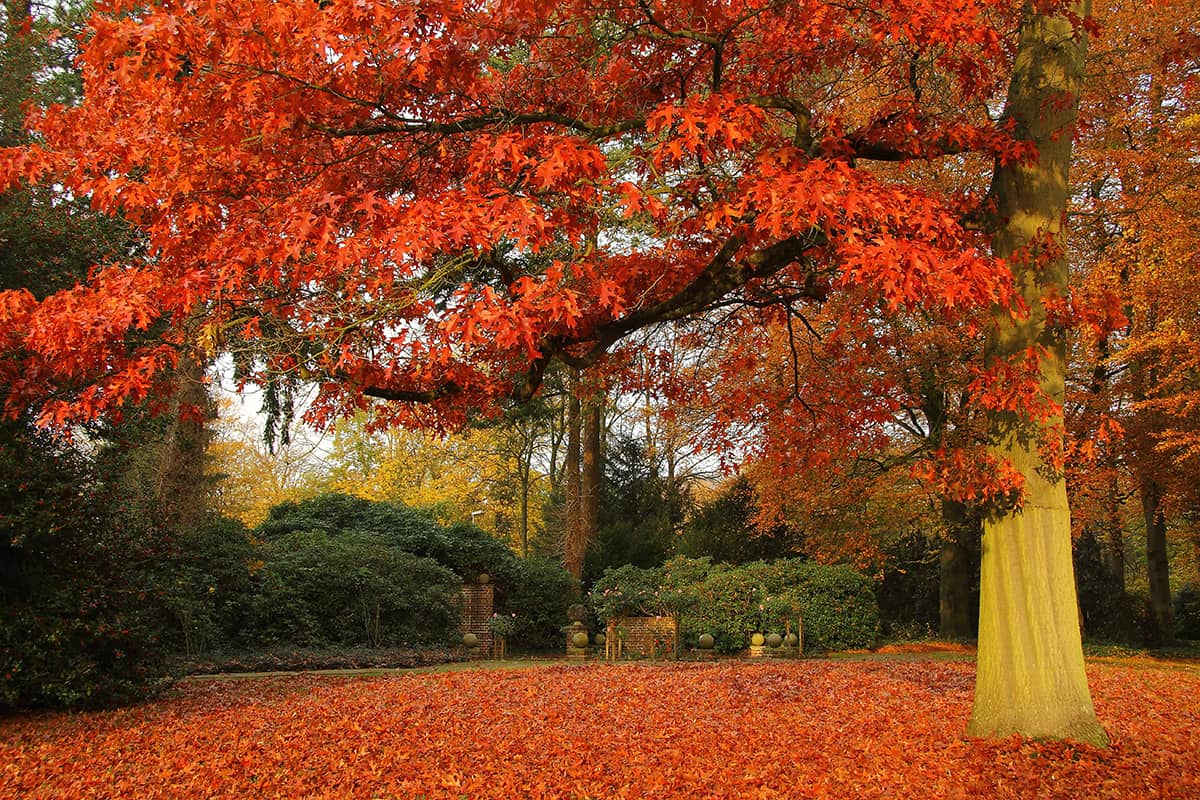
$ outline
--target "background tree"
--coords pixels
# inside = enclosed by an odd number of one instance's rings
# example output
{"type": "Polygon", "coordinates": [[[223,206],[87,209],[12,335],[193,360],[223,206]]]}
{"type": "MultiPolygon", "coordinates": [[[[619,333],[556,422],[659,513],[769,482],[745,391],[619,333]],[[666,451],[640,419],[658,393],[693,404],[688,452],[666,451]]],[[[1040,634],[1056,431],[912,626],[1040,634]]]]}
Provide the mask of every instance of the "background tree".
{"type": "MultiPolygon", "coordinates": [[[[64,429],[40,430],[28,410],[13,402],[16,386],[0,378],[0,397],[13,408],[13,417],[0,420],[0,648],[0,706],[53,705],[94,707],[130,700],[161,684],[167,670],[162,642],[167,622],[159,594],[161,562],[171,549],[153,512],[163,509],[134,480],[124,441],[138,426],[130,423],[94,425],[71,438],[64,429]]],[[[49,187],[11,187],[0,193],[0,291],[17,292],[43,300],[85,278],[91,265],[112,256],[135,252],[136,240],[123,220],[93,212],[87,202],[49,187]]],[[[80,25],[82,4],[65,3],[36,9],[28,0],[4,3],[0,10],[0,146],[15,146],[31,140],[22,112],[28,104],[76,103],[81,95],[78,76],[70,65],[75,52],[71,39],[54,40],[49,31],[80,25]]],[[[152,457],[154,448],[144,448],[139,457],[152,457]]],[[[160,475],[180,474],[169,465],[160,475]]]]}
{"type": "Polygon", "coordinates": [[[270,446],[264,441],[259,422],[235,409],[231,401],[221,404],[214,437],[207,450],[205,485],[209,488],[207,502],[212,511],[238,520],[250,527],[256,526],[266,518],[271,508],[282,503],[312,497],[327,489],[330,482],[321,463],[318,440],[298,425],[289,435],[287,442],[270,446]]]}
{"type": "Polygon", "coordinates": [[[1167,527],[1190,483],[1196,466],[1189,445],[1195,432],[1191,395],[1196,373],[1193,352],[1197,217],[1191,201],[1198,173],[1192,155],[1200,142],[1195,122],[1197,109],[1193,84],[1200,71],[1194,16],[1181,4],[1165,4],[1148,12],[1119,1],[1103,6],[1104,27],[1094,60],[1081,146],[1082,192],[1076,260],[1083,294],[1108,301],[1094,304],[1096,334],[1082,343],[1080,359],[1093,408],[1081,408],[1077,421],[1081,436],[1103,442],[1108,488],[1091,492],[1099,512],[1092,515],[1104,529],[1112,573],[1123,586],[1128,555],[1124,546],[1122,501],[1136,494],[1139,498],[1149,596],[1160,641],[1173,637],[1167,527]]]}

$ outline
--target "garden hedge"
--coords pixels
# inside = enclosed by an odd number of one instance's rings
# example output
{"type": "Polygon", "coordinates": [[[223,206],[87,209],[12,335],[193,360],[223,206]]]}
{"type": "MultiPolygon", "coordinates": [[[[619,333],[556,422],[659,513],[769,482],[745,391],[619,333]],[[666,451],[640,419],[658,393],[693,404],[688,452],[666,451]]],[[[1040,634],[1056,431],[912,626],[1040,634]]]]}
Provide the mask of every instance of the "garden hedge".
{"type": "Polygon", "coordinates": [[[783,633],[788,620],[802,619],[806,651],[842,650],[872,646],[879,630],[879,615],[870,579],[846,566],[827,566],[796,559],[749,563],[741,566],[713,565],[708,560],[678,557],[652,571],[627,567],[607,571],[588,596],[593,609],[601,619],[631,614],[679,614],[683,641],[694,646],[701,634],[712,634],[718,652],[734,652],[746,648],[754,631],[783,633]]]}

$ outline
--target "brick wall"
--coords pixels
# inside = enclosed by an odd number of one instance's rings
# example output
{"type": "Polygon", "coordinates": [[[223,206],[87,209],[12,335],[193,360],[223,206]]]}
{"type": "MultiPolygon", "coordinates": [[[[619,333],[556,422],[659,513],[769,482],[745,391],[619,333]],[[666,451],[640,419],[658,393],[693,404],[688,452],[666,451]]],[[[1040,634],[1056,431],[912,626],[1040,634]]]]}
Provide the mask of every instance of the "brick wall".
{"type": "Polygon", "coordinates": [[[652,617],[626,617],[610,620],[606,635],[609,641],[615,644],[618,638],[622,638],[622,654],[629,657],[642,657],[672,655],[677,645],[678,629],[678,621],[675,617],[656,616],[652,617]],[[655,646],[656,641],[663,643],[659,645],[657,652],[655,646]],[[623,635],[619,636],[618,628],[623,629],[623,635]]]}

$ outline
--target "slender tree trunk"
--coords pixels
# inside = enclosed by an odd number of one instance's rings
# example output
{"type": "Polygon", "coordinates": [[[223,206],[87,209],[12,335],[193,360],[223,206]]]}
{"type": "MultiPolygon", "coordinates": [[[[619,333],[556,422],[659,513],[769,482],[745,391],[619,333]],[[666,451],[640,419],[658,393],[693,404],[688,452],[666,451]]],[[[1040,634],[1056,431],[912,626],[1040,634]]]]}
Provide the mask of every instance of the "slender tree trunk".
{"type": "Polygon", "coordinates": [[[1121,519],[1121,502],[1116,477],[1111,482],[1110,495],[1106,502],[1105,539],[1105,560],[1110,572],[1117,582],[1119,590],[1122,594],[1126,591],[1124,526],[1121,519]]]}
{"type": "Polygon", "coordinates": [[[1145,526],[1147,567],[1151,605],[1154,617],[1156,640],[1160,643],[1171,643],[1174,639],[1174,622],[1169,580],[1169,564],[1167,551],[1166,524],[1162,503],[1164,491],[1162,486],[1151,478],[1143,478],[1140,489],[1145,526]]]}
{"type": "Polygon", "coordinates": [[[565,468],[559,465],[559,454],[565,434],[566,423],[565,418],[565,408],[567,404],[564,400],[556,405],[548,421],[549,445],[549,480],[551,494],[557,494],[562,473],[565,468]]]}
{"type": "MultiPolygon", "coordinates": [[[[1040,436],[1061,437],[1061,413],[1040,428],[1009,413],[993,412],[988,421],[994,455],[1007,459],[1025,479],[1024,504],[1019,510],[999,510],[985,519],[982,547],[980,624],[974,709],[967,732],[977,736],[1002,737],[1015,733],[1030,737],[1067,738],[1106,746],[1107,737],[1095,714],[1085,673],[1074,581],[1066,485],[1061,472],[1042,460],[1038,447],[1040,436]]],[[[1086,50],[1083,34],[1064,16],[1048,16],[1028,7],[1022,24],[1005,114],[1016,123],[1016,135],[1033,143],[1039,155],[1034,163],[997,165],[993,182],[1000,227],[993,240],[994,253],[1010,261],[1016,288],[1028,305],[1028,317],[1018,319],[1000,310],[988,348],[988,360],[1020,364],[1029,354],[1038,359],[1043,391],[1061,406],[1065,389],[1065,332],[1048,321],[1043,299],[1051,295],[1066,296],[1067,273],[1065,225],[1071,145],[1086,50]]],[[[1082,0],[1070,9],[1081,18],[1090,15],[1090,0],[1082,0]]]]}
{"type": "Polygon", "coordinates": [[[522,440],[521,459],[519,466],[520,488],[520,539],[521,557],[526,560],[529,556],[529,503],[532,480],[532,462],[536,441],[535,431],[531,428],[526,431],[528,435],[522,440]]]}
{"type": "Polygon", "coordinates": [[[567,400],[566,437],[566,450],[564,462],[565,501],[564,505],[565,527],[564,552],[564,567],[577,580],[581,579],[586,543],[583,539],[581,507],[581,480],[580,463],[581,419],[580,402],[575,392],[578,386],[578,371],[573,376],[567,400]]]}
{"type": "MultiPolygon", "coordinates": [[[[1105,447],[1105,465],[1111,476],[1104,504],[1105,518],[1102,524],[1103,546],[1103,558],[1109,572],[1116,580],[1121,593],[1125,592],[1125,557],[1124,528],[1121,517],[1121,499],[1117,473],[1116,456],[1110,447],[1105,447]]],[[[1110,376],[1107,365],[1112,351],[1108,335],[1097,342],[1096,360],[1089,389],[1090,402],[1097,405],[1103,403],[1110,376]]],[[[1133,309],[1127,304],[1125,308],[1126,316],[1132,319],[1133,309]]],[[[1127,289],[1128,275],[1126,269],[1121,276],[1127,289]]]]}
{"type": "MultiPolygon", "coordinates": [[[[941,503],[941,515],[944,531],[939,557],[939,634],[946,639],[970,639],[976,636],[977,609],[973,608],[972,593],[974,578],[974,566],[980,535],[979,515],[970,513],[964,504],[944,498],[941,503]]],[[[946,394],[938,376],[933,371],[922,375],[922,410],[928,425],[928,446],[933,449],[943,446],[947,429],[946,394]]]]}
{"type": "Polygon", "coordinates": [[[589,399],[584,408],[581,495],[581,524],[584,553],[589,544],[597,539],[599,523],[599,506],[601,493],[603,432],[604,396],[600,394],[589,399]]]}
{"type": "Polygon", "coordinates": [[[973,555],[977,548],[975,544],[980,536],[977,516],[970,515],[962,504],[948,500],[942,500],[942,517],[947,529],[940,553],[939,594],[940,634],[943,638],[957,640],[971,639],[976,636],[975,624],[977,617],[972,614],[973,555]]]}

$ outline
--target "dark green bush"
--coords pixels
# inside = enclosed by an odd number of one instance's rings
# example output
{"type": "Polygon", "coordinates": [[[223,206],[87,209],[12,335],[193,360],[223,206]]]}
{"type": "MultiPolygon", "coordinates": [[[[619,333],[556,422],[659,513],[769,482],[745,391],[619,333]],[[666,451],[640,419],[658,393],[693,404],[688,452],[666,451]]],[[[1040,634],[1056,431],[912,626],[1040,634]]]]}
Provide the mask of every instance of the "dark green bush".
{"type": "Polygon", "coordinates": [[[1146,643],[1153,628],[1152,615],[1148,610],[1149,599],[1123,591],[1121,580],[1111,572],[1103,557],[1101,542],[1092,530],[1085,530],[1073,543],[1073,561],[1079,605],[1083,620],[1083,632],[1089,640],[1140,646],[1146,643]]]}
{"type": "Polygon", "coordinates": [[[629,564],[619,567],[606,569],[602,577],[594,583],[588,597],[588,603],[595,614],[603,622],[616,617],[654,615],[666,613],[666,607],[660,595],[661,573],[658,569],[644,568],[629,564]]]}
{"type": "Polygon", "coordinates": [[[0,707],[50,706],[87,709],[102,708],[136,701],[169,684],[166,652],[159,642],[161,618],[152,609],[118,608],[108,602],[101,593],[70,596],[65,592],[58,603],[40,603],[36,606],[9,606],[0,611],[0,707]]]}
{"type": "Polygon", "coordinates": [[[300,502],[287,502],[271,508],[267,519],[253,531],[258,539],[269,541],[300,531],[322,531],[332,536],[355,532],[375,535],[392,545],[413,554],[437,558],[440,550],[447,546],[442,542],[443,532],[429,513],[396,503],[372,501],[348,495],[335,493],[322,495],[300,502]]]}
{"type": "Polygon", "coordinates": [[[879,629],[879,617],[871,580],[846,565],[822,565],[792,559],[773,563],[782,579],[777,590],[788,594],[803,618],[805,650],[840,650],[869,647],[875,642],[879,629]]]}
{"type": "Polygon", "coordinates": [[[449,568],[465,580],[472,580],[482,572],[498,578],[514,575],[516,556],[506,544],[471,524],[459,523],[444,529],[428,512],[389,502],[377,502],[342,494],[327,494],[298,503],[285,503],[271,509],[268,518],[254,531],[257,537],[268,542],[299,532],[323,532],[332,538],[353,534],[373,536],[391,546],[418,556],[430,558],[449,568]]]}
{"type": "Polygon", "coordinates": [[[1181,588],[1174,598],[1174,613],[1177,637],[1192,640],[1200,640],[1200,587],[1195,584],[1187,584],[1181,588]]]}
{"type": "Polygon", "coordinates": [[[568,600],[576,591],[576,583],[570,574],[559,563],[535,557],[525,560],[515,558],[500,577],[496,597],[496,613],[516,615],[516,630],[508,637],[509,645],[534,648],[558,647],[562,642],[561,628],[567,623],[566,614],[568,600]]]}
{"type": "Polygon", "coordinates": [[[252,575],[262,565],[263,547],[251,539],[248,529],[239,520],[210,514],[198,528],[182,535],[177,543],[172,564],[165,565],[165,605],[174,625],[171,646],[190,658],[215,650],[224,650],[233,645],[245,624],[245,613],[251,601],[252,575]]]}
{"type": "Polygon", "coordinates": [[[168,623],[159,596],[157,571],[161,562],[162,534],[144,520],[122,516],[119,506],[97,481],[87,460],[65,443],[22,423],[0,423],[0,584],[0,707],[43,705],[89,708],[108,706],[136,699],[166,682],[168,660],[161,640],[168,623]]]}
{"type": "Polygon", "coordinates": [[[707,633],[714,637],[716,651],[727,653],[741,650],[749,646],[751,633],[764,629],[764,607],[769,595],[765,587],[758,584],[752,575],[738,567],[717,567],[709,572],[702,582],[693,586],[694,600],[681,618],[681,636],[686,644],[694,644],[702,634],[707,633]]]}
{"type": "MultiPolygon", "coordinates": [[[[349,557],[338,549],[338,542],[356,540],[430,559],[468,582],[485,572],[496,586],[496,612],[517,615],[517,629],[510,639],[510,645],[535,647],[556,645],[570,595],[575,591],[573,580],[561,566],[542,559],[520,560],[505,543],[473,525],[462,523],[443,528],[430,514],[395,503],[378,502],[332,493],[299,503],[286,503],[276,507],[254,533],[272,548],[294,536],[322,534],[321,544],[311,544],[306,570],[319,572],[320,548],[327,548],[331,557],[349,557]]],[[[342,640],[329,638],[328,628],[343,629],[345,625],[322,622],[319,606],[315,613],[302,591],[288,589],[278,574],[300,568],[269,562],[259,582],[265,595],[256,597],[248,627],[261,635],[259,641],[305,645],[342,640]],[[290,611],[275,620],[270,611],[270,603],[283,603],[290,611]]],[[[328,576],[315,583],[324,591],[348,597],[359,590],[341,587],[341,579],[328,576]]],[[[330,561],[326,570],[340,573],[346,565],[330,561]]],[[[434,590],[429,599],[440,609],[441,590],[434,590]]],[[[435,628],[445,626],[437,612],[431,616],[435,628]]],[[[367,555],[360,553],[353,557],[362,561],[367,555]]]]}
{"type": "Polygon", "coordinates": [[[431,550],[420,554],[433,558],[451,569],[467,581],[473,580],[482,573],[486,573],[496,582],[503,586],[508,586],[519,580],[519,560],[507,544],[474,525],[462,522],[441,530],[431,550]]]}
{"type": "Polygon", "coordinates": [[[799,617],[803,622],[805,651],[837,650],[866,647],[874,643],[879,627],[879,616],[870,580],[848,567],[821,565],[796,559],[771,562],[754,562],[738,567],[713,569],[697,588],[698,598],[680,620],[685,641],[693,641],[705,632],[714,635],[717,651],[730,652],[747,647],[752,631],[783,632],[787,621],[799,617]]]}
{"type": "Polygon", "coordinates": [[[345,533],[334,537],[323,531],[296,531],[266,545],[264,567],[255,575],[256,589],[250,603],[243,644],[251,646],[270,646],[282,644],[305,647],[336,645],[395,646],[414,643],[446,641],[457,621],[452,602],[461,584],[457,576],[431,559],[418,557],[369,534],[345,533]]]}

